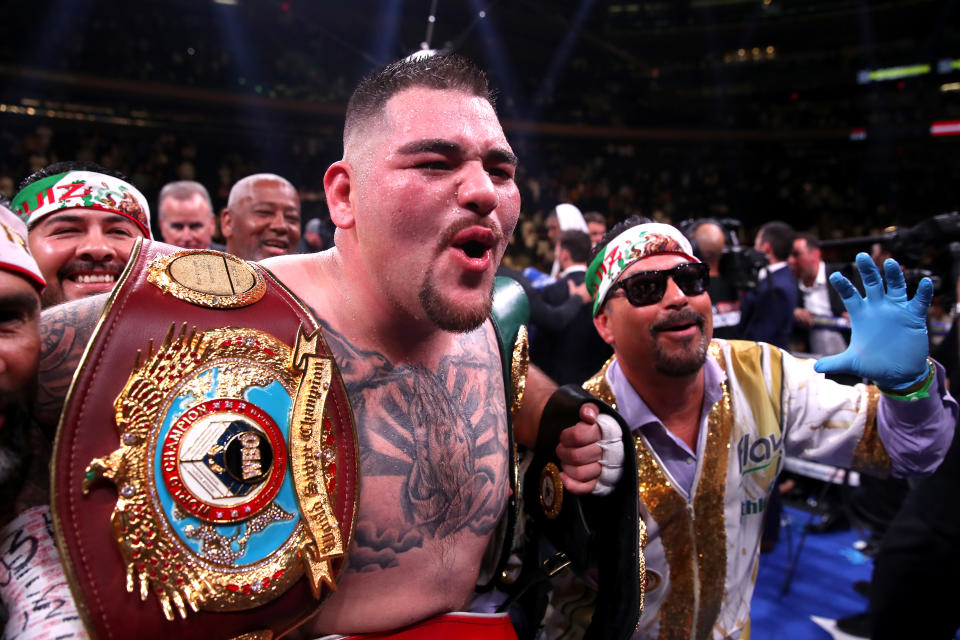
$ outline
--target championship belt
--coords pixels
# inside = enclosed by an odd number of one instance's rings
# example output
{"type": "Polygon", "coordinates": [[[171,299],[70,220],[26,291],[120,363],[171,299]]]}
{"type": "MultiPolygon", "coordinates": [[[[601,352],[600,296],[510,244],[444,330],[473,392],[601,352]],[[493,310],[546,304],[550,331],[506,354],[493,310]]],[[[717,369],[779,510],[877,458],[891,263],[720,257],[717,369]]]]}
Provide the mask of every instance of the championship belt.
{"type": "Polygon", "coordinates": [[[96,639],[148,638],[271,640],[308,618],[334,589],[351,541],[358,495],[358,462],[354,418],[340,375],[312,313],[264,268],[212,250],[182,251],[161,243],[138,242],[103,312],[71,386],[58,429],[52,468],[52,512],[57,542],[74,599],[89,634],[96,639]]]}

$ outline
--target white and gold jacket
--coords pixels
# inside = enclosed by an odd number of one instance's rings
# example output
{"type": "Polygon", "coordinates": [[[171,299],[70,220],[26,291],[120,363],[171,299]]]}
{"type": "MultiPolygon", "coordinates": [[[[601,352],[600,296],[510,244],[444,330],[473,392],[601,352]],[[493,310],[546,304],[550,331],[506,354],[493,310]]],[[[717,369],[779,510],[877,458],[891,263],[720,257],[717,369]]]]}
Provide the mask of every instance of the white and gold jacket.
{"type": "MultiPolygon", "coordinates": [[[[892,461],[877,432],[879,390],[871,385],[844,386],[813,371],[813,360],[802,360],[765,343],[713,340],[708,351],[723,373],[719,376],[720,392],[698,437],[695,480],[689,493],[675,482],[636,424],[628,425],[634,430],[638,459],[640,512],[648,532],[644,549],[647,579],[644,609],[634,639],[749,638],[749,607],[756,577],[765,502],[788,454],[880,475],[889,473],[892,461]]],[[[578,621],[588,617],[590,595],[580,582],[556,588],[545,632],[545,638],[578,638],[578,621]]],[[[610,376],[615,356],[583,387],[616,408],[617,402],[610,376]]],[[[956,417],[956,404],[951,397],[948,402],[930,404],[947,406],[943,413],[956,417]]],[[[942,387],[942,369],[938,369],[936,384],[942,387]]]]}

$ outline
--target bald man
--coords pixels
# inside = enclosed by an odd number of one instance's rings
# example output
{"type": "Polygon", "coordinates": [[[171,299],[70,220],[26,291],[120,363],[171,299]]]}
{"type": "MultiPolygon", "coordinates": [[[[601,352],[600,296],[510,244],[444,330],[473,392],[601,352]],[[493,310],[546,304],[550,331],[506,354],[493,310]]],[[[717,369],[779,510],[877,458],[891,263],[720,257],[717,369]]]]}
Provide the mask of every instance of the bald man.
{"type": "Polygon", "coordinates": [[[725,247],[725,237],[722,227],[712,222],[703,222],[695,228],[692,235],[702,259],[709,267],[710,280],[708,288],[713,308],[714,336],[726,339],[736,338],[740,317],[740,306],[739,293],[730,281],[724,278],[720,271],[720,263],[725,247]]]}
{"type": "Polygon", "coordinates": [[[296,189],[287,179],[274,174],[254,174],[238,181],[230,191],[227,207],[221,214],[221,230],[226,242],[227,252],[246,260],[257,261],[272,257],[295,253],[300,236],[300,201],[296,189]]]}

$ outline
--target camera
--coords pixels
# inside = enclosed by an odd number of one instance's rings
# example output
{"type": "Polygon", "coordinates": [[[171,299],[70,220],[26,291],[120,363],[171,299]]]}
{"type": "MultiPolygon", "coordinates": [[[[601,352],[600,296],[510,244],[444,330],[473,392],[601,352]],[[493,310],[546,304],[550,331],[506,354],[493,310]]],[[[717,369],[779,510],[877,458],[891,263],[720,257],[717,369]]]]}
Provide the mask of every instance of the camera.
{"type": "Polygon", "coordinates": [[[955,292],[953,286],[943,287],[944,281],[938,274],[951,274],[954,282],[960,277],[960,212],[951,212],[929,218],[911,227],[893,230],[884,235],[882,241],[894,257],[904,265],[904,274],[909,295],[913,295],[920,280],[924,277],[930,278],[933,283],[935,292],[944,294],[948,298],[953,299],[955,292]],[[930,265],[931,269],[923,268],[930,265]]]}
{"type": "Polygon", "coordinates": [[[715,224],[723,230],[725,239],[725,247],[719,263],[720,276],[738,291],[745,291],[755,289],[759,281],[759,271],[768,265],[767,256],[751,247],[741,245],[739,241],[739,232],[742,227],[742,222],[735,218],[700,218],[681,221],[676,225],[690,241],[696,257],[703,258],[694,238],[694,233],[699,226],[705,223],[715,224]]]}

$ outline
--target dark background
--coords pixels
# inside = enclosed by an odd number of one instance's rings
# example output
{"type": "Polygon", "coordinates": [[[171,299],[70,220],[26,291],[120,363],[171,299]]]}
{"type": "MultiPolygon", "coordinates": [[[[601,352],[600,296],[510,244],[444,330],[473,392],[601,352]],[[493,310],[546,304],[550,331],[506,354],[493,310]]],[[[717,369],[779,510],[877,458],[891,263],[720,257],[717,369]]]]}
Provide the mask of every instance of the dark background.
{"type": "Polygon", "coordinates": [[[258,170],[286,175],[302,191],[305,218],[324,215],[321,178],[327,165],[340,157],[343,107],[355,82],[375,66],[418,50],[427,38],[431,48],[467,54],[488,70],[499,93],[498,110],[523,166],[519,177],[526,215],[535,221],[558,202],[567,201],[620,218],[635,212],[673,220],[710,215],[738,218],[748,233],[768,219],[781,219],[825,238],[868,235],[891,225],[907,226],[960,207],[960,136],[931,137],[931,122],[960,119],[960,67],[938,72],[939,61],[960,61],[960,15],[955,2],[768,1],[712,0],[646,2],[583,0],[440,0],[428,35],[431,0],[238,0],[230,6],[206,0],[127,1],[43,0],[5,4],[5,36],[0,42],[0,191],[9,196],[22,178],[53,160],[90,159],[126,172],[153,203],[161,184],[178,177],[194,177],[208,186],[219,208],[234,180],[258,170]],[[917,64],[931,65],[929,74],[858,85],[858,71],[917,64]],[[865,139],[850,139],[855,128],[866,134],[865,139]]]}

